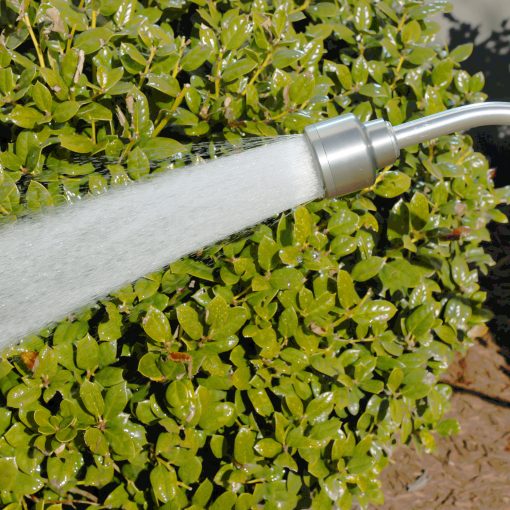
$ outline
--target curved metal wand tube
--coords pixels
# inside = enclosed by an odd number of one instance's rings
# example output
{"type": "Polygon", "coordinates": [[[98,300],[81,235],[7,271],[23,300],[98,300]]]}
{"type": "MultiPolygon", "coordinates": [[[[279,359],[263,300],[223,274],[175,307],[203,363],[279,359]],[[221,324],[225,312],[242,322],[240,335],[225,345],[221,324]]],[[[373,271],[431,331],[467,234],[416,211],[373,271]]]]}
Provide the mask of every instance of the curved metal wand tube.
{"type": "Polygon", "coordinates": [[[393,128],[397,143],[400,149],[455,132],[464,131],[477,127],[497,125],[510,125],[510,103],[500,102],[487,102],[489,103],[472,104],[452,109],[402,124],[393,128]]]}

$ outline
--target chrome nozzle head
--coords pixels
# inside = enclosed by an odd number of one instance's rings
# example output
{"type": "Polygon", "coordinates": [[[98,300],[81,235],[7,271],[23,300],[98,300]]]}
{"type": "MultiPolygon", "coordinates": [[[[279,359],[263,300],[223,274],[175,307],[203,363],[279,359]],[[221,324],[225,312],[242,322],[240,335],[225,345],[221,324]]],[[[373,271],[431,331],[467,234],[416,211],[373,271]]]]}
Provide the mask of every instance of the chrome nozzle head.
{"type": "Polygon", "coordinates": [[[304,132],[314,154],[323,178],[326,198],[349,194],[373,185],[377,169],[393,163],[399,156],[399,150],[391,124],[383,120],[374,120],[363,125],[354,114],[348,114],[321,122],[306,127],[304,132]]]}

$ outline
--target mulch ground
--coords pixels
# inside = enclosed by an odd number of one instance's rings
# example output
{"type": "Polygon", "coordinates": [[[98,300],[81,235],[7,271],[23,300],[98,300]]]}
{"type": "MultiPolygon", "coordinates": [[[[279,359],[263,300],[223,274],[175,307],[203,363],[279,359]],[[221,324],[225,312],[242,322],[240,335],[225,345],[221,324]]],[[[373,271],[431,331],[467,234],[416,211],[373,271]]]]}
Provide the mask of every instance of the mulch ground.
{"type": "Polygon", "coordinates": [[[445,439],[438,439],[437,451],[433,454],[419,453],[412,446],[399,446],[392,456],[392,463],[383,473],[382,479],[386,502],[379,510],[430,509],[508,510],[510,506],[510,379],[508,375],[509,367],[496,344],[489,338],[471,348],[466,357],[456,362],[451,368],[446,381],[455,388],[449,415],[459,420],[462,429],[458,435],[445,439]]]}

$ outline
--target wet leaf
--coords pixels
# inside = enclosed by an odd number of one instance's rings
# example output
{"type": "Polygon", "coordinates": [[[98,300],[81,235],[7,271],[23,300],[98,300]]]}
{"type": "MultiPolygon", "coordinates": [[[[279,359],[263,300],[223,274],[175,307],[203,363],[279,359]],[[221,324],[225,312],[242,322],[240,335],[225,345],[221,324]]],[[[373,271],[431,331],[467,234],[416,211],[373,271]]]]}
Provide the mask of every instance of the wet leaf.
{"type": "Polygon", "coordinates": [[[364,303],[359,307],[353,317],[353,319],[357,324],[364,325],[371,325],[375,323],[385,323],[393,317],[397,310],[393,304],[384,300],[372,300],[364,303]]]}
{"type": "Polygon", "coordinates": [[[154,307],[150,306],[142,322],[143,328],[146,334],[152,339],[158,342],[165,342],[170,340],[171,334],[170,324],[166,316],[161,311],[154,307]]]}
{"type": "Polygon", "coordinates": [[[15,105],[12,111],[8,114],[7,118],[19,127],[27,129],[33,129],[37,123],[43,120],[44,115],[40,112],[33,108],[20,105],[15,105]]]}
{"type": "Polygon", "coordinates": [[[66,135],[60,135],[59,138],[61,144],[64,148],[68,149],[73,152],[80,153],[89,153],[93,151],[95,145],[91,139],[84,135],[76,134],[70,134],[66,135]]]}
{"type": "Polygon", "coordinates": [[[397,171],[388,171],[384,176],[383,180],[378,184],[374,190],[376,194],[385,198],[393,198],[407,191],[411,185],[411,179],[404,173],[397,171]]]}
{"type": "Polygon", "coordinates": [[[104,411],[104,402],[100,386],[96,383],[88,381],[84,381],[80,387],[79,390],[80,397],[87,411],[97,418],[103,415],[104,411]]]}
{"type": "Polygon", "coordinates": [[[184,304],[179,306],[176,310],[179,323],[184,330],[193,340],[197,340],[201,338],[203,334],[203,327],[199,320],[198,313],[188,304],[184,304]]]}
{"type": "Polygon", "coordinates": [[[352,271],[352,280],[364,282],[372,278],[378,274],[381,270],[386,262],[384,258],[373,256],[365,260],[358,262],[354,267],[352,271]]]}

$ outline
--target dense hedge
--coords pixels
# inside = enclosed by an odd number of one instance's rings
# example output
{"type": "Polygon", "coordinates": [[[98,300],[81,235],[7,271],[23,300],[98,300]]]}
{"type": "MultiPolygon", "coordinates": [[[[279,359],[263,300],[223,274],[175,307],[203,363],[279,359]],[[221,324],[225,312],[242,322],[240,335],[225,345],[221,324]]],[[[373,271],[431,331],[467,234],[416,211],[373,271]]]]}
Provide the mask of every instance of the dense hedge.
{"type": "MultiPolygon", "coordinates": [[[[510,197],[509,189],[495,190],[485,157],[473,151],[470,137],[458,134],[408,149],[395,167],[383,169],[372,188],[344,199],[317,201],[258,228],[248,237],[218,245],[140,280],[93,307],[41,333],[0,359],[0,499],[4,508],[181,508],[242,509],[342,508],[382,501],[378,478],[395,442],[414,440],[432,449],[435,430],[445,435],[456,428],[455,421],[443,419],[451,389],[436,382],[456,351],[464,349],[489,317],[477,277],[493,263],[480,244],[489,239],[486,223],[506,219],[495,207],[510,197]]],[[[0,181],[0,214],[10,222],[25,211],[70,201],[85,193],[99,193],[159,169],[153,159],[175,156],[193,141],[226,139],[235,144],[245,135],[271,135],[300,132],[309,123],[351,110],[363,120],[384,116],[394,124],[468,102],[484,101],[482,74],[470,76],[458,64],[471,54],[469,44],[448,51],[432,44],[438,27],[429,17],[448,8],[445,1],[340,0],[333,2],[170,0],[82,0],[78,6],[63,0],[1,1],[0,75],[2,138],[0,181]]]]}

